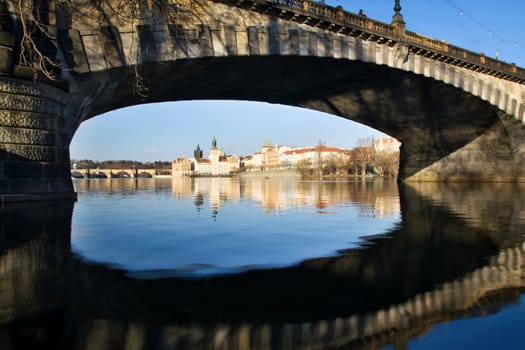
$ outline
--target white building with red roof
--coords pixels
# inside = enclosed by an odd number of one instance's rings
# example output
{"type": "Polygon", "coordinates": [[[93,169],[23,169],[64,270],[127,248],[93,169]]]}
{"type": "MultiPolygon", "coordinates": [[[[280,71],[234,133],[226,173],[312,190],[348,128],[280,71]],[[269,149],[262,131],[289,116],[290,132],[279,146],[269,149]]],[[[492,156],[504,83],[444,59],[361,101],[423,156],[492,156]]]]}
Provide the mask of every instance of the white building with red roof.
{"type": "Polygon", "coordinates": [[[191,158],[179,158],[173,161],[172,166],[173,172],[173,176],[225,176],[239,171],[240,165],[240,158],[234,154],[227,156],[222,148],[217,147],[217,142],[214,136],[208,158],[203,158],[199,145],[193,154],[197,157],[191,158]]]}
{"type": "Polygon", "coordinates": [[[393,138],[380,138],[382,139],[377,139],[373,140],[373,151],[379,154],[390,154],[394,153],[399,152],[399,151],[401,144],[397,139],[393,138]]]}

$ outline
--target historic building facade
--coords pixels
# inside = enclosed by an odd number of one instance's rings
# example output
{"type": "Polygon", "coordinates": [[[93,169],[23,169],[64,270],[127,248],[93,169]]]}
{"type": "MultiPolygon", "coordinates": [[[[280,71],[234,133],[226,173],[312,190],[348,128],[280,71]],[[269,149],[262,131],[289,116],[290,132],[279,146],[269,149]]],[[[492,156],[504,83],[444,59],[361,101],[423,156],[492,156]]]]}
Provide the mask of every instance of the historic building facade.
{"type": "Polygon", "coordinates": [[[239,171],[240,167],[240,158],[234,154],[230,155],[226,155],[223,149],[217,146],[217,142],[214,136],[209,153],[208,158],[203,158],[203,152],[198,144],[194,152],[194,158],[178,158],[172,162],[173,176],[227,176],[239,171]]]}

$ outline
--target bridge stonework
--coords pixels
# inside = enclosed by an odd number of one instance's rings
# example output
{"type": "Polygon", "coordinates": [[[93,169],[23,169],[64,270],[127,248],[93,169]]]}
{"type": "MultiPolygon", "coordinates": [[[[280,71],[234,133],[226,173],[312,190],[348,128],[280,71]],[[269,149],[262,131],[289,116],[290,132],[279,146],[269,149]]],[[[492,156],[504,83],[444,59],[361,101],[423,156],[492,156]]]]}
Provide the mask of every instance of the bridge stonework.
{"type": "MultiPolygon", "coordinates": [[[[387,133],[401,141],[400,181],[525,181],[525,132],[525,71],[517,67],[437,41],[379,22],[311,1],[220,0],[158,0],[164,5],[160,7],[146,1],[135,11],[125,7],[116,8],[108,6],[119,1],[71,0],[71,7],[56,7],[54,0],[49,2],[50,16],[49,25],[56,33],[55,40],[49,40],[62,67],[56,82],[33,81],[32,76],[17,64],[15,23],[2,24],[0,39],[0,82],[1,114],[0,165],[1,193],[3,197],[25,193],[72,193],[68,166],[69,156],[68,147],[76,128],[85,120],[115,109],[141,103],[201,99],[225,99],[254,100],[310,108],[359,122],[387,133]],[[136,91],[140,78],[147,89],[145,94],[136,91]]],[[[1,17],[3,23],[16,16],[14,2],[8,0],[1,17]]]]}
{"type": "Polygon", "coordinates": [[[143,176],[155,177],[156,173],[156,169],[142,169],[120,168],[116,168],[112,169],[71,169],[71,175],[80,175],[84,178],[90,178],[98,175],[102,175],[110,179],[116,177],[120,175],[126,175],[131,178],[135,178],[143,176]]]}

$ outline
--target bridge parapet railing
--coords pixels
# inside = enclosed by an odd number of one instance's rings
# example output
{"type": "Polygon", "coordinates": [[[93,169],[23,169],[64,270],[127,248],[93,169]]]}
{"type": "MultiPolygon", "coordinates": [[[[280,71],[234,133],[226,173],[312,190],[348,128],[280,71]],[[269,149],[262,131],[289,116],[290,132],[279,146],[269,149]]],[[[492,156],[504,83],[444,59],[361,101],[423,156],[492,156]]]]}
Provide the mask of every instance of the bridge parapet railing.
{"type": "Polygon", "coordinates": [[[346,12],[344,14],[344,22],[354,27],[357,27],[361,29],[385,36],[391,38],[394,36],[394,32],[393,27],[387,24],[378,21],[372,20],[364,16],[346,12]]]}
{"type": "Polygon", "coordinates": [[[318,2],[307,0],[268,0],[274,4],[296,9],[308,12],[313,14],[319,16],[335,19],[337,18],[337,12],[336,8],[331,7],[318,2]]]}
{"type": "Polygon", "coordinates": [[[416,44],[430,49],[437,50],[443,53],[448,53],[449,49],[449,45],[445,42],[440,41],[420,35],[406,30],[405,35],[405,40],[410,44],[416,44]]]}
{"type": "Polygon", "coordinates": [[[525,81],[525,69],[520,68],[515,65],[487,57],[483,54],[477,53],[451,45],[444,41],[437,40],[418,34],[414,32],[406,31],[404,37],[399,37],[395,36],[393,26],[369,18],[365,16],[352,13],[343,10],[341,6],[335,8],[319,2],[311,0],[266,0],[266,2],[296,10],[301,13],[309,13],[315,16],[347,24],[350,28],[359,30],[395,41],[401,41],[409,45],[430,51],[469,64],[505,75],[512,80],[516,78],[521,81],[525,81]]]}
{"type": "Polygon", "coordinates": [[[303,9],[308,11],[308,12],[330,18],[337,19],[337,9],[317,2],[304,0],[300,2],[302,2],[303,9]]]}
{"type": "Polygon", "coordinates": [[[373,20],[362,15],[359,15],[344,11],[342,7],[339,6],[335,8],[315,1],[307,0],[269,0],[274,4],[291,8],[310,13],[316,16],[322,17],[343,22],[356,29],[360,29],[386,36],[393,36],[393,29],[390,25],[377,21],[373,20]]]}
{"type": "Polygon", "coordinates": [[[467,62],[479,65],[486,68],[498,71],[503,73],[515,75],[521,78],[525,78],[525,72],[522,68],[518,68],[515,64],[511,64],[504,62],[498,60],[493,58],[487,57],[483,54],[479,54],[454,46],[450,46],[449,51],[450,56],[467,61],[467,62]]]}
{"type": "Polygon", "coordinates": [[[477,53],[449,44],[446,42],[429,38],[416,33],[407,31],[404,40],[410,45],[416,46],[445,55],[445,56],[484,68],[515,76],[525,80],[525,70],[516,66],[517,65],[503,62],[493,58],[487,57],[483,54],[477,53]]]}

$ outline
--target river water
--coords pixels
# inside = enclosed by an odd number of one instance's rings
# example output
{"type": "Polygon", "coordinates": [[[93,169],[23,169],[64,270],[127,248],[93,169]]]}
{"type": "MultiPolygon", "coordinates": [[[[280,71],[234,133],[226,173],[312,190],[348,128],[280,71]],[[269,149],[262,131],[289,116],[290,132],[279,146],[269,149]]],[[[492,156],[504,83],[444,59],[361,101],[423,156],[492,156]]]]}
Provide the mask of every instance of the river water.
{"type": "Polygon", "coordinates": [[[442,184],[432,183],[398,186],[396,182],[374,178],[348,181],[307,181],[291,178],[224,178],[110,179],[74,180],[79,201],[13,204],[0,209],[0,349],[365,349],[522,349],[525,342],[525,237],[525,185],[508,184],[442,184]]]}

